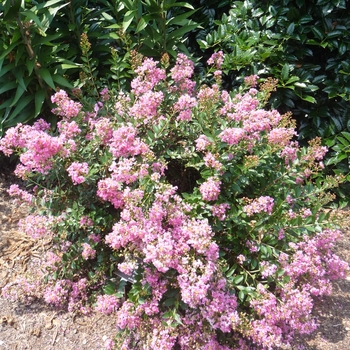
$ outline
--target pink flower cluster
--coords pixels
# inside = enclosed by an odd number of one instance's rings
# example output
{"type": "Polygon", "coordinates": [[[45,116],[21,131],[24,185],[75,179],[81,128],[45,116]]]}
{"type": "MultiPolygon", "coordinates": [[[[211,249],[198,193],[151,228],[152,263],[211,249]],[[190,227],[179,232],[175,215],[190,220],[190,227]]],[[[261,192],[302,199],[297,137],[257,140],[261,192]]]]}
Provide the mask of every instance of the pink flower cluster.
{"type": "Polygon", "coordinates": [[[249,86],[254,87],[256,87],[258,78],[260,77],[256,75],[251,75],[244,78],[244,83],[249,86]]]}
{"type": "Polygon", "coordinates": [[[87,243],[82,243],[82,249],[83,247],[82,256],[85,260],[91,259],[94,259],[96,255],[96,250],[95,250],[87,243]]]}
{"type": "Polygon", "coordinates": [[[46,216],[38,215],[28,215],[25,219],[21,219],[19,223],[19,228],[24,232],[30,237],[34,239],[39,239],[51,234],[50,228],[52,220],[46,216]]]}
{"type": "Polygon", "coordinates": [[[70,139],[74,138],[76,136],[80,133],[81,133],[81,130],[78,125],[75,121],[61,121],[57,123],[57,126],[61,136],[61,139],[67,141],[70,139]]]}
{"type": "Polygon", "coordinates": [[[17,197],[23,201],[27,203],[31,203],[34,199],[34,196],[28,192],[20,189],[18,185],[11,185],[9,189],[7,191],[11,197],[17,197]]]}
{"type": "MultiPolygon", "coordinates": [[[[315,141],[294,167],[290,166],[301,152],[297,142],[292,141],[295,134],[278,112],[262,109],[256,85],[257,76],[246,77],[245,83],[251,87],[247,93],[234,95],[220,91],[222,52],[217,52],[207,61],[216,68],[214,86],[203,86],[196,91],[193,79],[194,65],[184,54],[179,55],[167,81],[166,71],[157,67],[158,62],[148,58],[136,69],[137,77],[131,82],[132,90],[128,95],[120,93],[114,106],[108,88],[100,92],[101,98],[88,113],[83,112],[80,103],[72,101],[64,91],[57,92],[51,100],[58,106],[52,111],[63,118],[58,123],[58,136],[50,136],[50,124],[40,120],[32,126],[19,125],[11,129],[0,142],[0,150],[6,154],[19,153],[21,162],[16,172],[24,178],[36,172],[51,175],[50,170],[67,172],[72,181],[65,181],[61,189],[34,189],[33,193],[46,193],[46,197],[54,201],[62,189],[60,208],[67,207],[54,221],[46,216],[32,215],[21,221],[21,228],[34,239],[57,233],[59,252],[49,253],[43,266],[51,273],[66,265],[66,256],[73,252],[80,270],[74,270],[74,279],[50,280],[43,293],[46,303],[85,313],[91,311],[88,301],[95,297],[95,310],[108,315],[115,313],[118,329],[127,331],[124,339],[116,347],[122,349],[172,349],[176,346],[182,349],[229,350],[230,346],[219,343],[226,337],[243,349],[249,348],[245,340],[260,348],[281,347],[291,340],[295,332],[310,333],[317,326],[311,314],[314,298],[330,293],[332,279],[344,277],[349,267],[331,252],[333,241],[339,237],[339,231],[326,230],[290,244],[289,225],[290,218],[306,219],[315,213],[311,196],[309,203],[303,205],[290,187],[276,193],[276,199],[268,196],[284,179],[274,179],[273,188],[265,185],[254,189],[254,172],[259,172],[265,159],[272,160],[271,168],[280,165],[284,172],[298,183],[301,189],[316,170],[312,162],[321,160],[327,150],[315,141]],[[107,281],[106,266],[115,269],[114,273],[132,282],[131,291],[119,299],[119,295],[100,295],[100,286],[107,281]],[[191,178],[195,188],[187,193],[173,185],[170,164],[177,160],[182,165],[198,170],[198,177],[191,178]],[[277,258],[275,254],[261,254],[269,239],[278,236],[271,245],[288,247],[277,258]],[[236,268],[235,274],[246,277],[241,286],[235,286],[224,268],[227,264],[236,268]],[[276,224],[261,215],[263,220],[251,220],[251,216],[258,213],[271,215],[282,220],[276,224]],[[251,313],[246,316],[238,313],[243,294],[247,296],[244,307],[250,305],[251,313]],[[89,280],[82,278],[92,265],[96,272],[95,277],[89,280]],[[242,192],[233,194],[234,182],[242,182],[242,192]],[[246,271],[252,262],[257,261],[255,271],[246,271]],[[246,190],[251,199],[242,198],[246,190]],[[242,288],[246,282],[251,288],[242,288]]],[[[32,196],[15,185],[8,190],[10,194],[32,203],[32,196]]],[[[30,294],[34,289],[29,285],[22,288],[30,294]]]]}
{"type": "Polygon", "coordinates": [[[219,134],[219,138],[224,142],[226,142],[229,146],[238,144],[241,140],[244,140],[246,136],[246,132],[244,129],[240,128],[227,128],[219,134]]]}
{"type": "Polygon", "coordinates": [[[344,278],[349,268],[348,264],[343,261],[336,255],[332,251],[335,241],[339,239],[341,232],[338,230],[332,230],[326,229],[312,238],[306,237],[299,243],[290,243],[290,245],[295,251],[291,262],[287,261],[282,253],[280,260],[281,264],[287,275],[296,283],[303,282],[307,277],[307,283],[303,287],[310,295],[319,296],[330,294],[331,290],[331,285],[330,281],[335,279],[344,278]]]}
{"type": "Polygon", "coordinates": [[[149,150],[148,146],[137,137],[137,131],[130,123],[129,125],[120,127],[113,132],[113,136],[110,142],[109,148],[111,152],[115,158],[124,157],[134,156],[147,153],[149,150]]]}
{"type": "Polygon", "coordinates": [[[253,321],[252,322],[252,328],[248,336],[253,340],[255,344],[259,344],[261,347],[271,349],[271,345],[279,347],[289,344],[296,332],[300,334],[309,334],[315,330],[317,325],[311,314],[313,302],[309,294],[302,290],[295,289],[290,286],[285,287],[283,292],[280,297],[281,303],[275,295],[267,291],[260,283],[257,289],[260,295],[260,299],[251,300],[251,305],[261,318],[253,321]]]}
{"type": "MultiPolygon", "coordinates": [[[[16,175],[26,180],[28,174],[37,172],[45,174],[50,170],[53,164],[55,156],[66,157],[73,151],[75,150],[75,142],[71,139],[67,140],[65,134],[58,137],[50,136],[47,132],[48,124],[39,119],[33,126],[24,126],[20,124],[13,128],[9,129],[5,137],[0,140],[0,150],[10,156],[14,150],[22,149],[20,156],[20,164],[18,164],[15,171],[16,175]]],[[[73,123],[63,124],[67,126],[77,126],[73,123]]]]}
{"type": "Polygon", "coordinates": [[[220,69],[224,61],[224,55],[222,51],[219,51],[215,53],[208,59],[207,63],[210,65],[215,65],[216,67],[216,68],[220,69]]]}
{"type": "Polygon", "coordinates": [[[209,177],[206,182],[205,182],[200,185],[199,190],[202,196],[203,200],[208,201],[213,201],[218,199],[220,193],[220,189],[221,181],[214,177],[209,177]]]}
{"type": "Polygon", "coordinates": [[[87,295],[88,281],[84,278],[74,282],[66,279],[64,280],[59,280],[55,283],[52,283],[48,286],[46,288],[43,295],[44,299],[47,303],[52,305],[59,309],[67,306],[69,312],[78,311],[84,314],[89,314],[91,311],[91,307],[85,306],[88,299],[87,295]]]}
{"type": "Polygon", "coordinates": [[[196,150],[199,151],[203,151],[207,149],[207,148],[211,143],[207,137],[208,136],[202,135],[200,135],[195,142],[196,142],[196,150]]]}
{"type": "Polygon", "coordinates": [[[225,220],[226,218],[226,212],[230,207],[230,205],[226,203],[222,203],[222,204],[213,205],[211,209],[214,216],[215,216],[221,221],[225,220]]]}
{"type": "Polygon", "coordinates": [[[89,171],[88,164],[89,163],[83,162],[84,163],[73,162],[67,169],[68,174],[71,178],[74,185],[80,184],[84,182],[89,171]]]}
{"type": "Polygon", "coordinates": [[[210,152],[208,152],[204,157],[203,159],[205,164],[208,168],[212,168],[218,171],[219,172],[222,170],[223,166],[223,165],[217,158],[217,157],[210,152]]]}
{"type": "Polygon", "coordinates": [[[166,74],[164,70],[157,67],[157,62],[150,58],[146,58],[143,62],[141,66],[136,69],[137,76],[131,83],[132,91],[137,97],[152,90],[158,83],[166,78],[166,74]]]}
{"type": "Polygon", "coordinates": [[[58,106],[52,110],[53,113],[68,119],[75,117],[80,113],[82,109],[82,105],[80,103],[72,101],[68,96],[68,95],[64,90],[60,90],[54,94],[51,98],[52,103],[54,103],[58,106]]]}
{"type": "Polygon", "coordinates": [[[274,199],[268,196],[262,196],[252,201],[253,202],[243,207],[243,211],[249,216],[253,215],[254,214],[264,212],[270,215],[271,215],[274,204],[274,199]]]}
{"type": "Polygon", "coordinates": [[[177,91],[191,95],[193,95],[195,86],[195,82],[190,79],[194,72],[194,65],[192,61],[185,55],[180,53],[177,57],[176,64],[171,70],[171,76],[174,81],[176,85],[175,91],[177,91]]]}
{"type": "Polygon", "coordinates": [[[107,146],[112,138],[113,136],[113,127],[112,123],[109,118],[105,118],[101,117],[96,120],[90,120],[90,127],[93,131],[93,133],[94,137],[99,139],[102,145],[103,145],[107,146]]]}
{"type": "Polygon", "coordinates": [[[196,106],[197,102],[196,98],[192,97],[188,94],[184,94],[179,97],[178,101],[174,104],[174,108],[175,112],[179,112],[179,114],[177,118],[178,120],[187,121],[191,120],[192,110],[192,108],[196,106]]]}
{"type": "Polygon", "coordinates": [[[20,301],[20,302],[29,303],[35,300],[41,296],[40,290],[41,286],[40,282],[36,281],[29,281],[22,277],[21,277],[3,286],[1,292],[1,296],[13,302],[20,301]]]}
{"type": "Polygon", "coordinates": [[[158,109],[162,102],[164,98],[163,92],[159,91],[154,92],[152,91],[147,91],[139,97],[130,109],[129,112],[131,116],[135,117],[135,119],[141,121],[145,124],[151,123],[161,117],[158,114],[158,109]]]}
{"type": "Polygon", "coordinates": [[[50,251],[45,254],[44,266],[48,269],[54,271],[55,271],[59,268],[58,267],[57,265],[61,262],[61,257],[60,257],[56,254],[50,251]]]}
{"type": "Polygon", "coordinates": [[[96,303],[95,310],[106,315],[109,315],[113,313],[117,310],[120,305],[120,300],[113,295],[98,295],[96,303]]]}
{"type": "Polygon", "coordinates": [[[283,147],[285,147],[289,145],[291,140],[293,136],[297,135],[293,128],[275,128],[269,132],[268,139],[269,143],[283,147]]]}

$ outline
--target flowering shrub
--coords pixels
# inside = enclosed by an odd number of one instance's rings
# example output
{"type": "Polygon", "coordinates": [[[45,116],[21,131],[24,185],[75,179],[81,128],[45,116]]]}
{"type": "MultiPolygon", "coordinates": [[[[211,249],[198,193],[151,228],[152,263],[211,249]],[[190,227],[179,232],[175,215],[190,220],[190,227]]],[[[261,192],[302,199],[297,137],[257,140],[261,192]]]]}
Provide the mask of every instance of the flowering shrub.
{"type": "MultiPolygon", "coordinates": [[[[180,53],[174,67],[169,69],[166,58],[159,63],[148,58],[136,69],[131,91],[115,94],[103,88],[100,100],[91,104],[91,97],[73,102],[64,91],[58,91],[51,99],[57,106],[52,111],[61,117],[56,132],[41,119],[32,126],[20,124],[9,130],[0,143],[0,149],[6,156],[17,152],[20,161],[14,173],[34,186],[30,195],[12,186],[10,193],[27,199],[36,211],[22,223],[23,229],[33,238],[52,236],[53,247],[43,266],[46,274],[41,296],[52,305],[88,313],[92,308],[116,318],[118,330],[115,342],[116,349],[238,349],[278,347],[291,342],[295,334],[311,333],[317,326],[312,312],[314,298],[330,294],[332,280],[344,277],[349,266],[332,253],[332,243],[341,235],[323,207],[333,198],[329,191],[343,179],[334,177],[322,178],[319,173],[323,167],[322,159],[327,151],[316,138],[304,149],[294,140],[294,124],[289,115],[281,115],[275,110],[264,109],[268,94],[275,88],[271,79],[257,88],[257,76],[248,77],[240,92],[230,93],[220,89],[222,54],[217,52],[209,61],[215,83],[211,86],[196,86],[193,77],[194,64],[180,53]]],[[[9,285],[5,292],[12,296],[9,285]]]]}

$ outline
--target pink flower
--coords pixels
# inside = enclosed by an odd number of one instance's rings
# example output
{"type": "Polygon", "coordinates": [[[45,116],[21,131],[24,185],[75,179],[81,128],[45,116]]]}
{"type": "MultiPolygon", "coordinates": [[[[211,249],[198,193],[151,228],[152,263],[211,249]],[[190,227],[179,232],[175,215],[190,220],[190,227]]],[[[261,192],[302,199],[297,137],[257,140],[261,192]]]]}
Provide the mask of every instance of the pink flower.
{"type": "Polygon", "coordinates": [[[187,94],[182,94],[177,101],[174,106],[174,111],[179,112],[179,116],[176,118],[179,120],[191,120],[191,116],[192,112],[191,109],[197,105],[197,102],[195,98],[187,94]]]}
{"type": "Polygon", "coordinates": [[[227,128],[219,134],[219,138],[224,142],[225,142],[229,145],[233,145],[237,144],[246,137],[246,133],[244,129],[240,128],[227,128]]]}
{"type": "Polygon", "coordinates": [[[72,101],[68,96],[68,94],[63,90],[59,90],[58,92],[54,94],[51,98],[52,103],[54,103],[58,106],[51,111],[55,114],[64,117],[68,119],[75,117],[79,114],[82,108],[82,106],[80,103],[72,101]]]}
{"type": "Polygon", "coordinates": [[[243,207],[243,211],[249,216],[250,216],[256,213],[265,212],[271,215],[274,203],[274,199],[268,196],[262,196],[252,201],[252,203],[243,207]]]}
{"type": "Polygon", "coordinates": [[[237,256],[237,261],[238,259],[239,264],[243,264],[243,263],[246,259],[244,255],[241,254],[237,256]]]}
{"type": "Polygon", "coordinates": [[[130,115],[134,116],[136,119],[140,120],[145,124],[149,123],[158,118],[159,120],[158,109],[162,102],[164,97],[163,93],[160,91],[155,92],[151,91],[147,91],[138,98],[138,100],[134,104],[129,110],[130,115]]]}
{"type": "Polygon", "coordinates": [[[208,152],[204,157],[203,159],[207,167],[217,169],[215,170],[220,171],[223,167],[223,166],[216,158],[212,153],[208,152]]]}
{"type": "Polygon", "coordinates": [[[306,218],[312,215],[312,211],[308,208],[307,208],[303,210],[302,213],[302,217],[305,218],[306,218]]]}
{"type": "Polygon", "coordinates": [[[220,193],[220,187],[221,181],[214,177],[210,177],[207,181],[200,185],[199,190],[202,195],[203,200],[210,201],[216,200],[218,197],[220,193]]]}
{"type": "Polygon", "coordinates": [[[244,79],[245,84],[252,87],[256,87],[257,83],[257,79],[260,78],[256,75],[249,75],[251,76],[246,76],[244,79]]]}
{"type": "Polygon", "coordinates": [[[50,228],[52,221],[51,219],[46,216],[38,215],[28,215],[25,219],[21,219],[19,223],[19,225],[20,229],[24,231],[27,235],[34,239],[38,239],[50,234],[50,228]]]}
{"type": "Polygon", "coordinates": [[[220,69],[224,61],[224,56],[223,51],[219,51],[211,55],[207,62],[210,65],[215,65],[217,69],[220,69]]]}
{"type": "Polygon", "coordinates": [[[297,135],[294,129],[288,128],[276,128],[271,130],[268,136],[268,139],[269,143],[284,147],[291,143],[290,142],[290,141],[293,136],[297,135]]]}
{"type": "Polygon", "coordinates": [[[88,226],[93,226],[93,222],[92,219],[87,216],[82,216],[79,223],[81,227],[88,226]]]}
{"type": "Polygon", "coordinates": [[[100,117],[97,121],[91,122],[91,128],[95,129],[94,130],[93,133],[94,136],[99,138],[101,143],[104,145],[108,145],[113,136],[113,129],[112,122],[107,118],[100,117]]]}
{"type": "Polygon", "coordinates": [[[44,264],[47,269],[47,267],[49,268],[53,271],[55,271],[58,269],[57,265],[61,260],[61,258],[57,255],[50,251],[46,253],[45,258],[44,264]]]}
{"type": "Polygon", "coordinates": [[[84,182],[85,178],[88,174],[89,170],[88,165],[89,164],[85,162],[83,163],[73,162],[67,169],[68,173],[71,178],[74,185],[76,185],[84,182]]]}
{"type": "Polygon", "coordinates": [[[213,205],[211,209],[214,216],[215,216],[221,221],[225,220],[226,216],[226,210],[230,208],[230,205],[225,203],[221,203],[223,204],[213,205]]]}
{"type": "Polygon", "coordinates": [[[196,150],[199,151],[204,151],[211,143],[207,137],[208,136],[202,135],[200,135],[195,142],[196,142],[196,150]]]}
{"type": "Polygon", "coordinates": [[[129,125],[121,127],[114,131],[112,140],[110,142],[110,150],[114,157],[117,158],[122,157],[135,156],[140,154],[144,154],[148,152],[148,146],[137,137],[136,138],[137,131],[130,123],[129,125]]]}
{"type": "Polygon", "coordinates": [[[82,255],[82,257],[86,260],[90,259],[94,259],[96,255],[96,250],[95,250],[87,243],[82,243],[83,250],[82,255]]]}
{"type": "Polygon", "coordinates": [[[111,202],[114,206],[116,208],[120,208],[122,207],[124,203],[123,196],[122,187],[121,183],[111,178],[107,178],[99,181],[98,184],[97,196],[101,197],[103,200],[111,202]]]}
{"type": "Polygon", "coordinates": [[[96,307],[95,305],[95,310],[106,315],[109,315],[115,312],[118,308],[120,304],[119,300],[113,295],[99,295],[97,298],[96,307]]]}
{"type": "Polygon", "coordinates": [[[74,137],[80,133],[82,131],[81,130],[78,125],[75,121],[67,122],[69,121],[61,121],[57,123],[57,126],[60,133],[60,138],[63,140],[68,140],[74,137]]]}
{"type": "Polygon", "coordinates": [[[180,53],[177,57],[176,64],[171,70],[171,75],[177,86],[177,90],[184,93],[189,93],[187,94],[192,95],[194,91],[195,84],[196,83],[189,79],[192,77],[194,70],[194,65],[192,61],[185,55],[180,53]]]}
{"type": "Polygon", "coordinates": [[[108,88],[105,88],[101,90],[100,93],[101,96],[103,101],[108,101],[110,99],[109,92],[108,88]]]}
{"type": "Polygon", "coordinates": [[[9,189],[7,191],[11,197],[17,197],[26,202],[27,203],[32,203],[34,196],[28,192],[20,189],[18,185],[11,185],[9,189]]]}
{"type": "Polygon", "coordinates": [[[155,61],[151,58],[146,58],[143,62],[141,66],[134,71],[138,74],[136,78],[132,80],[131,85],[132,89],[132,93],[134,93],[137,97],[152,90],[158,83],[166,78],[166,74],[164,70],[157,67],[157,61],[155,61]]]}
{"type": "Polygon", "coordinates": [[[260,265],[262,270],[262,277],[265,278],[274,274],[277,270],[277,265],[273,264],[268,263],[270,262],[262,261],[260,265]]]}

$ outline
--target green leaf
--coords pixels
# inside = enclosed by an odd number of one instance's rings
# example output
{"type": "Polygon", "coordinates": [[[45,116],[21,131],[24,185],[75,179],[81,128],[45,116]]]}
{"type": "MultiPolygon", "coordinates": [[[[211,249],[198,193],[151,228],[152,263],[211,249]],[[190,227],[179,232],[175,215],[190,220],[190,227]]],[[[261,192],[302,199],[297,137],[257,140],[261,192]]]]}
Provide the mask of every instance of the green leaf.
{"type": "Polygon", "coordinates": [[[34,117],[38,116],[41,111],[44,100],[45,102],[45,97],[46,95],[45,90],[38,90],[35,95],[35,110],[34,117]]]}
{"type": "Polygon", "coordinates": [[[192,10],[194,10],[194,7],[190,4],[186,2],[178,2],[167,4],[165,1],[164,8],[165,9],[167,10],[173,7],[183,7],[188,8],[192,10]]]}
{"type": "Polygon", "coordinates": [[[226,276],[227,278],[232,276],[237,267],[237,264],[234,264],[229,270],[226,274],[226,276]]]}
{"type": "Polygon", "coordinates": [[[171,299],[166,299],[163,304],[166,306],[170,307],[171,306],[175,305],[175,299],[173,298],[169,298],[171,299]]]}
{"type": "Polygon", "coordinates": [[[62,86],[67,87],[71,89],[72,89],[75,87],[71,84],[64,78],[61,75],[55,74],[53,75],[52,76],[53,81],[62,86]]]}
{"type": "Polygon", "coordinates": [[[174,313],[174,318],[177,322],[179,324],[183,325],[180,315],[178,313],[174,313]]]}
{"type": "Polygon", "coordinates": [[[136,15],[136,12],[134,11],[127,11],[124,17],[124,19],[122,24],[123,28],[123,32],[127,32],[125,31],[127,30],[134,19],[136,15]]]}
{"type": "Polygon", "coordinates": [[[144,16],[139,19],[135,32],[135,33],[139,33],[141,31],[148,25],[148,20],[149,22],[150,18],[149,16],[144,16]]]}
{"type": "Polygon", "coordinates": [[[25,83],[23,78],[24,74],[23,75],[22,69],[16,69],[12,71],[14,72],[13,73],[16,78],[16,82],[25,90],[27,90],[27,87],[25,83]]]}
{"type": "Polygon", "coordinates": [[[9,117],[9,122],[10,120],[12,121],[12,125],[16,124],[21,121],[23,121],[28,117],[29,117],[32,112],[32,109],[28,107],[31,101],[33,100],[34,96],[32,95],[28,95],[22,98],[21,98],[19,102],[17,103],[16,107],[9,117]],[[15,119],[16,116],[25,109],[26,108],[25,112],[18,118],[15,119]]]}
{"type": "MultiPolygon", "coordinates": [[[[51,7],[58,8],[56,7],[52,6],[60,3],[61,3],[66,0],[49,0],[44,2],[44,6],[42,7],[47,8],[51,7]]],[[[67,6],[69,3],[70,2],[66,3],[60,6],[60,7],[67,6]]]]}
{"type": "Polygon", "coordinates": [[[1,85],[0,90],[0,94],[4,93],[5,92],[16,88],[19,85],[14,81],[9,81],[8,83],[1,85]]]}
{"type": "Polygon", "coordinates": [[[51,75],[50,71],[46,68],[42,68],[38,70],[38,72],[41,77],[46,83],[48,85],[53,89],[55,90],[55,88],[56,88],[51,75]]]}
{"type": "Polygon", "coordinates": [[[265,245],[261,245],[260,247],[260,251],[261,251],[263,255],[267,255],[268,252],[266,246],[265,245]]]}
{"type": "Polygon", "coordinates": [[[314,26],[312,26],[311,29],[316,38],[322,41],[324,37],[324,36],[323,32],[316,27],[314,26]]]}
{"type": "Polygon", "coordinates": [[[300,97],[305,101],[312,103],[316,103],[317,102],[315,98],[309,95],[304,96],[300,97]]]}
{"type": "Polygon", "coordinates": [[[114,283],[110,281],[110,282],[107,283],[103,288],[104,293],[108,295],[111,295],[115,293],[116,291],[116,287],[115,283],[114,283]]]}
{"type": "Polygon", "coordinates": [[[300,78],[297,76],[294,76],[290,77],[286,83],[286,85],[292,84],[293,83],[297,81],[299,81],[300,78]]]}
{"type": "Polygon", "coordinates": [[[6,22],[7,21],[11,20],[16,17],[21,6],[22,1],[20,0],[7,0],[3,3],[4,9],[4,14],[3,18],[6,22]]]}
{"type": "Polygon", "coordinates": [[[22,42],[19,41],[17,41],[13,43],[5,49],[2,53],[0,57],[0,61],[1,60],[5,57],[12,51],[13,51],[14,48],[22,42]]]}
{"type": "Polygon", "coordinates": [[[345,131],[343,131],[342,134],[349,142],[350,140],[350,133],[345,131]]]}
{"type": "Polygon", "coordinates": [[[172,39],[173,38],[180,38],[185,34],[196,28],[200,27],[199,26],[196,22],[195,24],[188,24],[188,25],[177,29],[172,32],[168,35],[168,40],[172,39]]]}
{"type": "Polygon", "coordinates": [[[21,85],[17,85],[17,88],[16,93],[13,100],[12,101],[10,105],[10,107],[11,107],[15,106],[24,93],[25,91],[25,90],[21,85]]]}
{"type": "Polygon", "coordinates": [[[29,19],[34,21],[37,25],[39,28],[43,30],[44,28],[41,21],[35,13],[29,10],[25,10],[27,11],[22,11],[21,14],[22,15],[29,19]]]}
{"type": "Polygon", "coordinates": [[[281,76],[283,81],[287,81],[289,76],[289,64],[287,63],[285,63],[283,67],[281,72],[281,76]]]}
{"type": "Polygon", "coordinates": [[[194,9],[196,10],[189,11],[183,14],[179,15],[175,17],[173,17],[166,22],[167,27],[168,26],[175,25],[183,25],[183,21],[185,20],[193,14],[198,11],[198,9],[194,9]]]}
{"type": "Polygon", "coordinates": [[[287,29],[287,33],[288,35],[292,35],[294,31],[295,27],[295,25],[292,21],[292,24],[291,22],[287,29]]]}
{"type": "Polygon", "coordinates": [[[239,275],[235,277],[232,281],[233,283],[237,285],[243,281],[244,277],[243,275],[239,275]]]}

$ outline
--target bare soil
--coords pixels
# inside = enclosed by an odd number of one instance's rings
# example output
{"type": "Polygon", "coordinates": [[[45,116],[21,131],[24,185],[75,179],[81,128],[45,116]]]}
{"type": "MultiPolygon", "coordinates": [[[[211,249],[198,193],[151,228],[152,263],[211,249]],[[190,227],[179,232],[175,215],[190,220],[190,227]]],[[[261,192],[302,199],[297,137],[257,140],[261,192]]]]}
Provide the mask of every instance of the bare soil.
{"type": "MultiPolygon", "coordinates": [[[[89,316],[81,316],[56,310],[38,301],[28,304],[22,304],[18,302],[11,302],[0,297],[0,350],[28,349],[49,350],[104,350],[104,342],[115,333],[115,322],[112,317],[96,314],[89,316]]],[[[0,291],[8,283],[20,276],[28,276],[39,266],[41,257],[45,249],[45,244],[34,241],[30,239],[17,229],[18,220],[29,214],[25,205],[17,206],[5,191],[14,180],[8,168],[0,169],[0,291]]],[[[289,349],[322,350],[350,350],[350,276],[346,279],[335,282],[332,295],[324,298],[316,305],[314,313],[319,316],[319,329],[311,336],[298,339],[297,344],[289,349]]],[[[337,243],[336,248],[337,254],[350,264],[350,211],[342,212],[344,224],[344,235],[342,240],[337,243]]]]}

